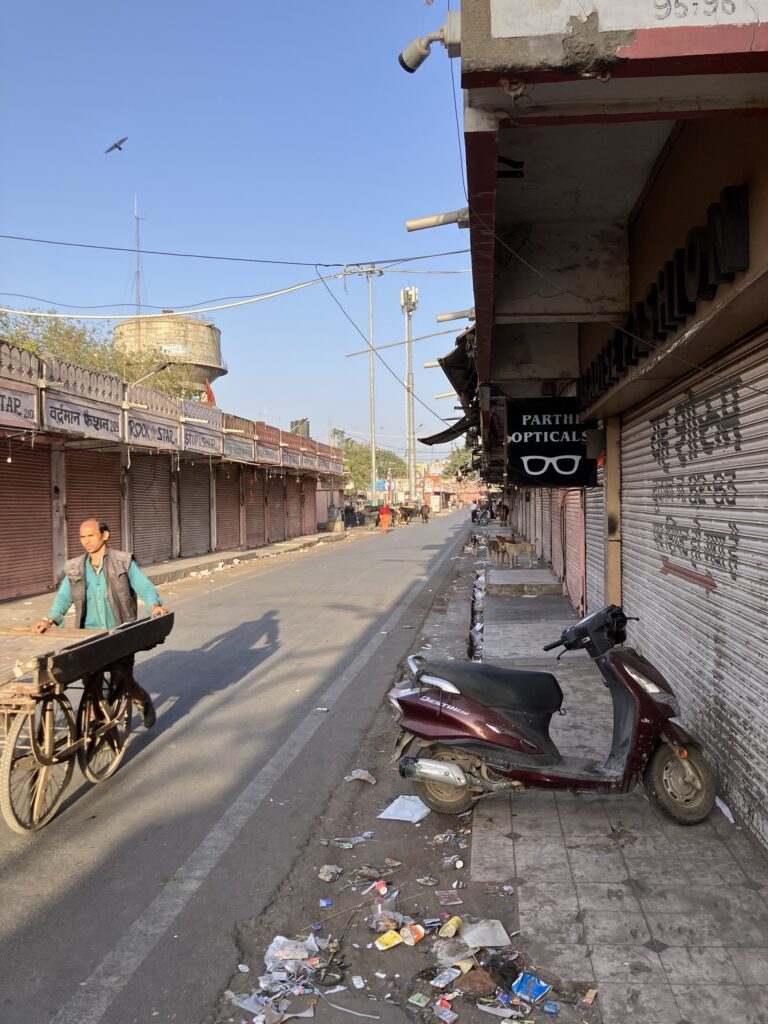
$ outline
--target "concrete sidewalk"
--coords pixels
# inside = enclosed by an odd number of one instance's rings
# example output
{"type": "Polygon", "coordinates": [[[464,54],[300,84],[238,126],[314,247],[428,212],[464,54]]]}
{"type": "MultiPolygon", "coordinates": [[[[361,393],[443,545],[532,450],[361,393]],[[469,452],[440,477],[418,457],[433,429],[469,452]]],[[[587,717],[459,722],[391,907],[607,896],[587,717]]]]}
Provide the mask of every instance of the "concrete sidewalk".
{"type": "MultiPolygon", "coordinates": [[[[364,536],[368,533],[363,529],[336,533],[326,532],[300,536],[287,541],[269,544],[255,549],[220,551],[197,556],[176,559],[141,567],[149,579],[158,586],[192,576],[205,575],[247,562],[265,560],[323,544],[343,542],[353,536],[364,536]]],[[[53,598],[54,590],[43,594],[0,602],[0,628],[24,626],[38,621],[50,608],[53,598]]]]}
{"type": "MultiPolygon", "coordinates": [[[[474,812],[471,877],[475,882],[514,884],[518,898],[521,948],[544,969],[599,989],[598,1002],[605,1024],[697,1024],[708,1019],[768,1022],[768,863],[762,850],[716,808],[706,823],[684,828],[663,817],[638,789],[629,795],[599,796],[532,791],[480,801],[474,812]]],[[[577,618],[567,599],[559,595],[499,596],[489,592],[485,598],[483,661],[555,672],[565,695],[565,717],[555,717],[551,734],[564,755],[604,759],[611,744],[612,702],[597,670],[585,653],[567,653],[558,664],[555,652],[546,654],[540,649],[577,618]]],[[[526,570],[507,569],[510,579],[526,570]]]]}

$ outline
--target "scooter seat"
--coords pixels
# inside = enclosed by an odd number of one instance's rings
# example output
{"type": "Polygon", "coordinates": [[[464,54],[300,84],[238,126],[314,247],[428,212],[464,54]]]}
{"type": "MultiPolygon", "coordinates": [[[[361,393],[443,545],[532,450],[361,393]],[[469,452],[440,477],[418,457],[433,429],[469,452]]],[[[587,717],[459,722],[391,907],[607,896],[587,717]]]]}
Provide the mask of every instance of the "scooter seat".
{"type": "Polygon", "coordinates": [[[501,668],[479,663],[459,663],[451,661],[430,660],[425,667],[425,674],[437,676],[453,684],[463,695],[477,700],[486,706],[536,714],[550,715],[559,710],[563,701],[563,695],[557,679],[551,673],[501,668]]]}

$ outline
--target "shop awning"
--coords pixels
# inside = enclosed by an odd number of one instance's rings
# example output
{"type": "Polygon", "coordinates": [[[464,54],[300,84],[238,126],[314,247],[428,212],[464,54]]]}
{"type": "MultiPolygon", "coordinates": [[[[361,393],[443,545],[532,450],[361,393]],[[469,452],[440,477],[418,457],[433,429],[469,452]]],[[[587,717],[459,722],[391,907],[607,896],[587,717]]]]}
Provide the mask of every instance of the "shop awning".
{"type": "Polygon", "coordinates": [[[458,421],[439,433],[426,437],[421,437],[418,439],[420,443],[430,446],[441,444],[452,441],[461,436],[469,429],[478,425],[479,419],[479,413],[473,413],[458,420],[458,421]]]}
{"type": "Polygon", "coordinates": [[[457,344],[455,348],[445,356],[438,359],[438,363],[456,392],[460,395],[466,391],[468,382],[472,369],[465,344],[457,344]]]}

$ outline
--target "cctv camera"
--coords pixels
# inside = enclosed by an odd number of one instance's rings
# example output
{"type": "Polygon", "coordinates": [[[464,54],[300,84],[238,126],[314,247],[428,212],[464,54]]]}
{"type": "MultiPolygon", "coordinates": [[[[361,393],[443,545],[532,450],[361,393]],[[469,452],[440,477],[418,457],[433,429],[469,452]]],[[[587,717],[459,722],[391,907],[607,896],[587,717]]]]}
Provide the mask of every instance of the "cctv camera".
{"type": "Polygon", "coordinates": [[[430,41],[428,37],[423,37],[415,40],[401,52],[398,59],[400,65],[407,73],[414,73],[424,62],[430,54],[430,41]]]}

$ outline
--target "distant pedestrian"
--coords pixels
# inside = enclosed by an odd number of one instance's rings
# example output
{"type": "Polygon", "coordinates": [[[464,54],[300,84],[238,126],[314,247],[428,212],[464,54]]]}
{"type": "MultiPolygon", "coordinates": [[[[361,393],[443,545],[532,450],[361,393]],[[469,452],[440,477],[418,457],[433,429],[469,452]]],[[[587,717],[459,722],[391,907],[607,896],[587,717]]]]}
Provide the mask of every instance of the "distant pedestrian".
{"type": "Polygon", "coordinates": [[[379,512],[381,530],[383,534],[386,534],[389,530],[392,520],[392,510],[387,501],[382,505],[379,512]]]}
{"type": "Polygon", "coordinates": [[[501,525],[506,525],[509,515],[509,507],[503,500],[498,506],[499,517],[501,525]]]}
{"type": "Polygon", "coordinates": [[[428,523],[430,514],[430,506],[425,503],[421,505],[420,512],[423,523],[428,523]]]}
{"type": "MultiPolygon", "coordinates": [[[[91,518],[80,525],[80,542],[86,553],[65,562],[65,574],[48,616],[34,626],[36,632],[43,633],[52,626],[61,624],[70,607],[75,605],[76,629],[109,630],[138,618],[137,595],[149,609],[152,616],[168,613],[155,586],[139,568],[131,553],[107,548],[110,532],[106,523],[91,518]]],[[[154,726],[156,715],[150,694],[139,685],[133,676],[134,656],[130,655],[117,660],[108,667],[113,683],[123,684],[127,694],[139,708],[146,728],[154,726]]]]}
{"type": "Polygon", "coordinates": [[[478,502],[474,498],[470,504],[471,520],[472,524],[477,522],[478,508],[478,502]]]}

